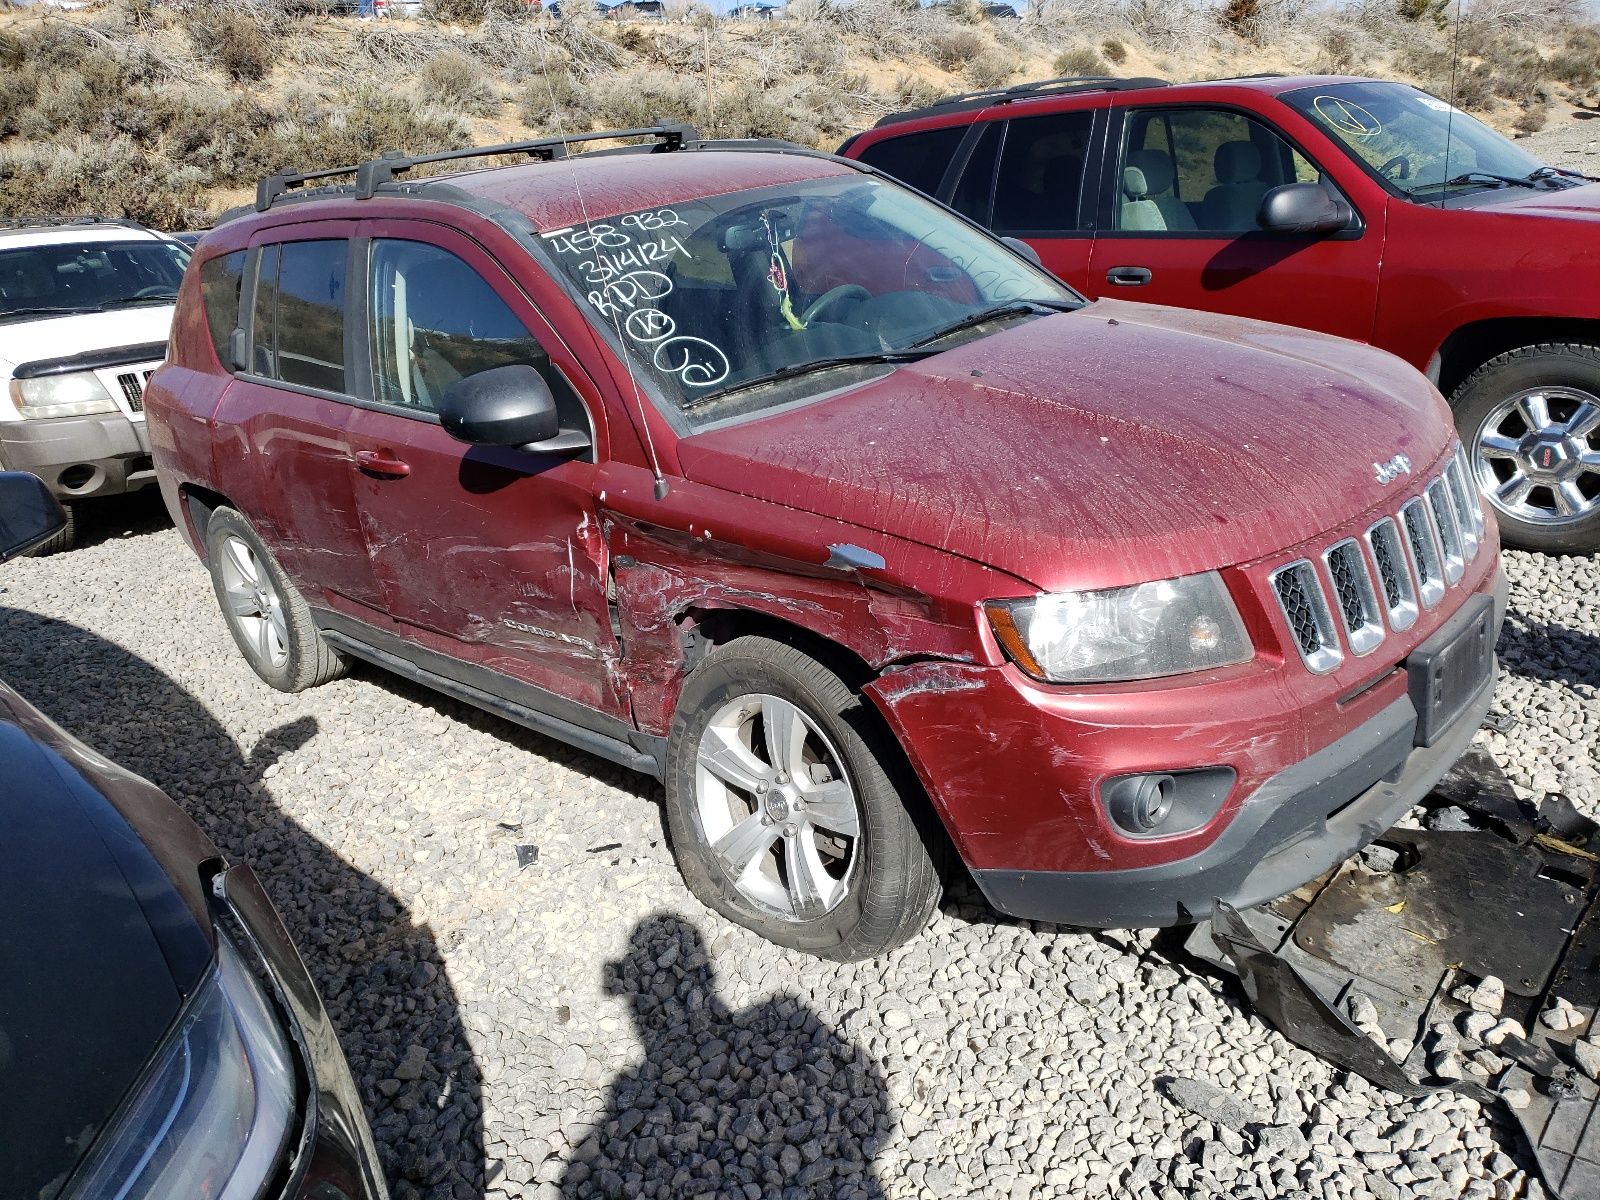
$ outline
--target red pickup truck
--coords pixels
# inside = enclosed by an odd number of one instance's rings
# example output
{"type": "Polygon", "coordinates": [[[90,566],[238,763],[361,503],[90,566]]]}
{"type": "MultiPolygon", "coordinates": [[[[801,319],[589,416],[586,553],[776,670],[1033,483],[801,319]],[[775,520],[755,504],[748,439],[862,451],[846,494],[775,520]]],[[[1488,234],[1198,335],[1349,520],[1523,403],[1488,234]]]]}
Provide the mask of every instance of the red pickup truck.
{"type": "Polygon", "coordinates": [[[1155,79],[1066,79],[953,97],[917,111],[890,115],[838,151],[908,182],[997,233],[1030,244],[1048,269],[1080,291],[1290,323],[1374,344],[1421,368],[1447,398],[1507,545],[1553,552],[1591,552],[1600,546],[1600,194],[1593,181],[1543,164],[1483,124],[1443,101],[1405,84],[1343,77],[1254,77],[1174,86],[1155,79]]]}

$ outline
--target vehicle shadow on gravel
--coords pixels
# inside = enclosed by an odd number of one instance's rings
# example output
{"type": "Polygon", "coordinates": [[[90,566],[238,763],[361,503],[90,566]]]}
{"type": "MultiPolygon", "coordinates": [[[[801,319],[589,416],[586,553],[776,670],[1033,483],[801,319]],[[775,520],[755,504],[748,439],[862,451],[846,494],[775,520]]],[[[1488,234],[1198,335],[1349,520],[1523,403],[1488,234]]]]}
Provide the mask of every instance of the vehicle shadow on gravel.
{"type": "Polygon", "coordinates": [[[770,1200],[881,1200],[884,1194],[873,1169],[875,1154],[894,1128],[885,1080],[865,1051],[837,1035],[797,997],[781,997],[735,1012],[722,1003],[698,928],[677,914],[661,913],[642,920],[633,930],[627,954],[604,967],[604,987],[631,1003],[634,1031],[643,1046],[645,1061],[620,1073],[611,1084],[607,1105],[592,1135],[575,1149],[559,1186],[566,1197],[764,1197],[770,1200]]]}
{"type": "Polygon", "coordinates": [[[1571,685],[1600,686],[1600,638],[1588,632],[1528,618],[1513,608],[1507,615],[1497,648],[1503,667],[1521,675],[1547,676],[1571,685]]]}
{"type": "Polygon", "coordinates": [[[172,521],[158,488],[151,486],[132,493],[80,501],[75,504],[78,527],[74,548],[81,549],[111,541],[170,528],[172,521]]]}
{"type": "Polygon", "coordinates": [[[480,1081],[441,956],[427,925],[413,926],[402,902],[277,808],[267,776],[269,768],[317,734],[316,719],[304,716],[268,731],[246,754],[199,700],[149,662],[86,629],[21,610],[0,606],[0,676],[59,724],[114,762],[147,777],[174,798],[232,860],[249,862],[271,896],[324,998],[372,1122],[393,1200],[471,1200],[484,1194],[480,1081]]]}

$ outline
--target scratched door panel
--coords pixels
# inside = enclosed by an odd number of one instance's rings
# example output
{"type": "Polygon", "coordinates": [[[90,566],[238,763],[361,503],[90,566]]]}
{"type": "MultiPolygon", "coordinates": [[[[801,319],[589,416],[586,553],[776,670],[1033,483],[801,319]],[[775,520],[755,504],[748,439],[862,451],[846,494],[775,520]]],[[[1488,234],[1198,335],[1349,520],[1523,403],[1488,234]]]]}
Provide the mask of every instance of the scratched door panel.
{"type": "Polygon", "coordinates": [[[368,553],[392,617],[422,642],[615,716],[628,711],[612,680],[618,653],[605,598],[606,548],[597,526],[592,491],[594,464],[565,457],[528,455],[510,448],[469,446],[450,437],[437,422],[438,400],[453,379],[508,362],[526,362],[545,374],[563,411],[563,424],[581,422],[588,406],[565,372],[556,370],[544,348],[555,340],[530,307],[519,310],[484,279],[494,264],[471,261],[469,247],[408,238],[376,238],[367,275],[374,398],[350,418],[351,446],[368,464],[351,467],[368,553]],[[427,630],[450,639],[445,646],[414,631],[427,630]]]}

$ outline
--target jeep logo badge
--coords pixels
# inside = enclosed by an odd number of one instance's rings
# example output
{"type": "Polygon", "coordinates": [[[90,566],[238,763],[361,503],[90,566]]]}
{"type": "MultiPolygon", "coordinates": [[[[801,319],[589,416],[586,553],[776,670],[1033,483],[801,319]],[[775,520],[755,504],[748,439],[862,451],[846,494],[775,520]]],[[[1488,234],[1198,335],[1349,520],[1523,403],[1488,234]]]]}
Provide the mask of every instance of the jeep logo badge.
{"type": "Polygon", "coordinates": [[[1402,473],[1409,474],[1411,470],[1411,462],[1407,455],[1397,454],[1391,459],[1383,463],[1373,463],[1377,482],[1381,485],[1386,485],[1402,473]]]}

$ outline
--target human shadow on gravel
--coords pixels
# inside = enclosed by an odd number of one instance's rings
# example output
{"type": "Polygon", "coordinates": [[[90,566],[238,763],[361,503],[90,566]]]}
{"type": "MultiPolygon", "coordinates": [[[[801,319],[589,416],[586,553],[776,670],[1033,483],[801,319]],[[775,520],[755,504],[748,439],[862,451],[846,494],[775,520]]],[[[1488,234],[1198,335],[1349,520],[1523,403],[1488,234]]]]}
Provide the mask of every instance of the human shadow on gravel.
{"type": "Polygon", "coordinates": [[[566,1197],[711,1197],[721,1200],[761,1197],[767,1200],[882,1200],[872,1160],[895,1126],[883,1076],[865,1052],[836,1034],[797,998],[784,996],[734,1013],[721,1001],[699,930],[681,916],[663,912],[640,921],[623,958],[605,965],[606,990],[630,1000],[635,1034],[643,1044],[645,1061],[620,1073],[611,1085],[607,1106],[592,1135],[574,1150],[559,1187],[566,1197]]]}
{"type": "Polygon", "coordinates": [[[306,715],[269,730],[244,754],[224,727],[186,689],[142,658],[86,629],[23,610],[0,606],[0,677],[66,729],[108,758],[158,784],[194,818],[230,860],[249,862],[271,896],[324,998],[370,1118],[393,1200],[473,1200],[484,1193],[480,1084],[454,995],[430,928],[411,924],[403,903],[282,811],[274,801],[269,769],[317,735],[317,721],[306,715]]]}

